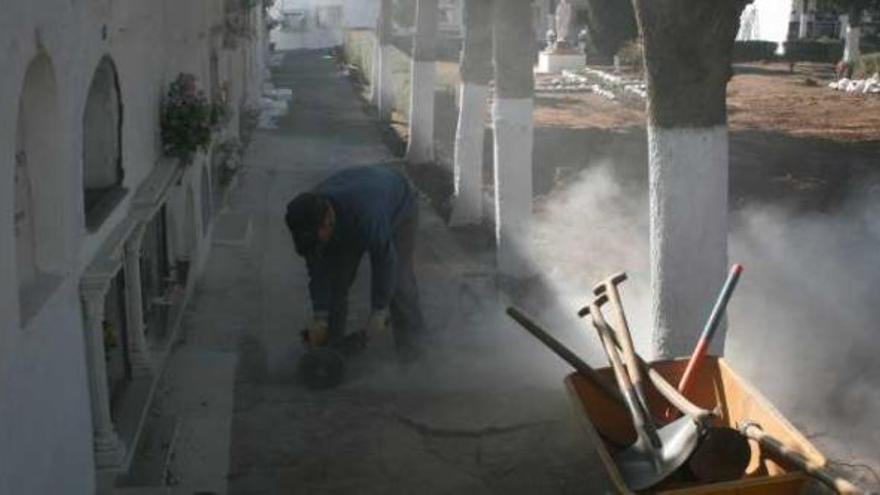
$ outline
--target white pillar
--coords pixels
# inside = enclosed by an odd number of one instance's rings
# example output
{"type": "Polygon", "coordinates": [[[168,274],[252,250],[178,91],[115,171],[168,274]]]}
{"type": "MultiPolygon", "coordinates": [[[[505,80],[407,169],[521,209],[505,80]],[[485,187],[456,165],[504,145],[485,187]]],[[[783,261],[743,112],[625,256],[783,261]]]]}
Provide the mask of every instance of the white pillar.
{"type": "Polygon", "coordinates": [[[534,275],[533,269],[530,263],[528,250],[532,212],[532,170],[533,128],[532,119],[534,102],[532,98],[520,99],[496,98],[493,107],[493,124],[495,136],[494,147],[495,211],[498,270],[504,275],[521,278],[534,275]]]}
{"type": "Polygon", "coordinates": [[[153,371],[149,348],[145,336],[145,326],[143,314],[140,262],[140,249],[144,230],[142,226],[125,244],[124,248],[125,254],[125,275],[126,285],[128,350],[133,376],[138,377],[151,376],[153,371]]]}
{"type": "Polygon", "coordinates": [[[459,103],[459,116],[457,128],[454,155],[454,174],[455,198],[450,223],[456,225],[481,224],[483,213],[483,157],[487,100],[489,88],[484,85],[465,82],[461,84],[459,103]]]}
{"type": "Polygon", "coordinates": [[[103,335],[104,303],[107,286],[87,289],[82,292],[82,300],[85,312],[85,342],[91,403],[95,466],[99,474],[118,471],[122,468],[126,451],[115,430],[111,415],[103,335]]]}
{"type": "MultiPolygon", "coordinates": [[[[710,128],[664,128],[649,126],[650,263],[652,291],[653,350],[655,357],[667,358],[687,355],[693,348],[726,274],[728,222],[728,136],[726,124],[710,128]]],[[[715,338],[713,346],[716,352],[722,348],[724,337],[722,330],[715,338]]]]}

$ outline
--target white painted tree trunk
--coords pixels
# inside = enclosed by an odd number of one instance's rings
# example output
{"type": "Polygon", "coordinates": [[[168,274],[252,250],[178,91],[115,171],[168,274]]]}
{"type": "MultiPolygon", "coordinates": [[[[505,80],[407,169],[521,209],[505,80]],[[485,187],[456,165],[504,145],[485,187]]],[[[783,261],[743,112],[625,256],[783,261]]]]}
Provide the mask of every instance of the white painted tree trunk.
{"type": "Polygon", "coordinates": [[[391,59],[392,55],[392,45],[387,43],[380,45],[378,67],[378,98],[377,107],[380,118],[385,121],[390,121],[392,117],[394,102],[394,95],[393,76],[391,59]]]}
{"type": "Polygon", "coordinates": [[[493,110],[494,148],[495,212],[498,271],[503,277],[526,278],[536,275],[529,256],[533,194],[532,157],[533,146],[534,46],[531,0],[499,0],[492,3],[493,31],[493,58],[495,89],[493,110]]]}
{"type": "Polygon", "coordinates": [[[485,85],[464,82],[461,86],[460,93],[459,117],[456,134],[454,157],[454,172],[455,198],[450,225],[468,225],[481,223],[483,216],[483,156],[485,127],[486,105],[489,89],[485,85]]]}
{"type": "Polygon", "coordinates": [[[528,251],[532,212],[532,197],[533,105],[533,99],[512,99],[496,97],[493,107],[495,202],[495,219],[497,248],[497,261],[499,272],[503,275],[522,278],[534,275],[529,259],[528,251]]]}
{"type": "Polygon", "coordinates": [[[381,56],[381,47],[380,36],[377,30],[372,49],[370,77],[370,89],[369,100],[371,105],[378,107],[380,75],[379,65],[381,56]]]}
{"type": "Polygon", "coordinates": [[[376,46],[374,47],[372,88],[371,103],[376,106],[380,119],[386,121],[391,121],[393,102],[393,83],[391,67],[391,59],[392,47],[391,42],[392,32],[391,28],[392,22],[391,17],[393,13],[393,4],[391,0],[380,0],[380,6],[377,20],[376,37],[376,46]]]}
{"type": "Polygon", "coordinates": [[[411,100],[409,120],[409,141],[406,156],[407,161],[416,164],[434,162],[434,116],[436,65],[436,41],[438,0],[418,0],[416,11],[416,34],[414,40],[411,74],[411,100]]]}
{"type": "Polygon", "coordinates": [[[455,195],[450,223],[456,225],[479,224],[483,219],[483,154],[487,100],[493,69],[492,53],[493,37],[492,3],[485,0],[466,0],[463,5],[464,37],[462,47],[460,69],[461,82],[459,94],[459,113],[454,154],[455,195]]]}
{"type": "MultiPolygon", "coordinates": [[[[676,357],[689,354],[694,346],[726,274],[728,222],[728,136],[726,124],[710,128],[662,128],[650,126],[648,132],[649,143],[650,227],[650,264],[652,287],[653,356],[660,358],[676,357]]],[[[723,348],[724,332],[722,328],[715,338],[712,349],[718,352],[723,348]]]]}
{"type": "Polygon", "coordinates": [[[843,61],[851,64],[857,62],[861,55],[860,52],[860,48],[861,28],[858,26],[853,26],[848,22],[846,27],[845,42],[843,61]]]}
{"type": "Polygon", "coordinates": [[[800,39],[804,39],[808,37],[808,32],[809,14],[803,11],[802,10],[799,17],[799,21],[798,38],[800,39]]]}
{"type": "Polygon", "coordinates": [[[409,122],[409,141],[406,158],[410,163],[429,163],[434,161],[434,107],[435,63],[414,61],[412,67],[411,104],[409,122]]]}

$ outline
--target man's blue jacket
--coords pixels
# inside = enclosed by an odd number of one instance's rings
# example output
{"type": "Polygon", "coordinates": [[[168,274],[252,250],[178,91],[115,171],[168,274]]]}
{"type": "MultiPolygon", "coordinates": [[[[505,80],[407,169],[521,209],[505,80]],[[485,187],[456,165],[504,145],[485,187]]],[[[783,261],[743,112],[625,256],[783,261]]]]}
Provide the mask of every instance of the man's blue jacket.
{"type": "Polygon", "coordinates": [[[336,269],[344,269],[348,263],[356,263],[368,250],[371,263],[371,302],[374,309],[388,308],[395,288],[397,272],[397,254],[394,241],[395,231],[402,221],[412,214],[416,205],[414,194],[407,180],[400,172],[383,165],[371,165],[345,169],[335,174],[317,186],[313,191],[329,200],[336,214],[336,221],[331,239],[319,254],[310,256],[306,259],[310,280],[309,287],[314,311],[328,311],[331,303],[331,280],[336,269]]]}

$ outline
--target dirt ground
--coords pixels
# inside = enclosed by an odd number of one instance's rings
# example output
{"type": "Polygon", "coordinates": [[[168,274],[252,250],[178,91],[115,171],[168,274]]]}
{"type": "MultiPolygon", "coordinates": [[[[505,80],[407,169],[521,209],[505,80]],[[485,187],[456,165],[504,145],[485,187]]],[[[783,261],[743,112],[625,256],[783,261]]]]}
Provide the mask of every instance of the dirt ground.
{"type": "MultiPolygon", "coordinates": [[[[786,63],[738,65],[728,88],[728,112],[731,131],[754,131],[777,132],[795,137],[809,137],[846,142],[880,141],[880,98],[875,95],[851,94],[834,91],[828,88],[830,69],[815,65],[798,66],[791,74],[786,63]]],[[[538,95],[535,116],[536,125],[542,127],[589,128],[607,129],[634,126],[643,128],[645,117],[643,109],[627,107],[593,94],[568,94],[563,96],[538,95]]]]}
{"type": "MultiPolygon", "coordinates": [[[[736,209],[761,203],[802,211],[830,211],[854,188],[875,180],[878,170],[876,159],[880,146],[880,99],[875,95],[855,95],[836,92],[826,87],[832,75],[828,67],[815,64],[801,64],[791,73],[787,64],[738,64],[728,90],[729,98],[731,208],[736,209]]],[[[647,145],[644,109],[615,102],[594,94],[572,93],[553,94],[538,93],[535,102],[534,186],[539,205],[543,196],[550,196],[572,176],[595,164],[612,163],[617,178],[636,192],[647,188],[647,145]]],[[[440,213],[448,212],[448,200],[452,190],[449,165],[452,161],[457,113],[454,95],[450,92],[448,79],[456,72],[454,65],[445,61],[440,69],[444,82],[436,94],[435,136],[439,168],[429,173],[437,180],[428,181],[440,213]]],[[[403,107],[408,94],[397,94],[400,111],[396,111],[389,143],[398,155],[404,154],[407,137],[406,113],[403,107]]],[[[484,162],[486,169],[487,189],[491,189],[492,167],[491,129],[487,124],[484,162]]],[[[408,78],[406,72],[398,72],[396,78],[408,78]]]]}

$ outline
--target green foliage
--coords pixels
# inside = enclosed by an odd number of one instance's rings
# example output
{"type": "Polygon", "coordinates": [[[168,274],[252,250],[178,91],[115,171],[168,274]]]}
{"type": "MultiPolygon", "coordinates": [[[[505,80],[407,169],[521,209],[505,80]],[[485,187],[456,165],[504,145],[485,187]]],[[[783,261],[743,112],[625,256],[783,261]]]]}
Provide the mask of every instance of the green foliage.
{"type": "Polygon", "coordinates": [[[843,42],[836,40],[792,40],[784,42],[785,50],[785,59],[791,62],[804,62],[835,63],[841,59],[843,54],[843,42]]]}
{"type": "Polygon", "coordinates": [[[228,110],[224,105],[209,102],[202,91],[197,89],[195,75],[181,73],[170,85],[168,92],[162,102],[160,113],[161,141],[163,153],[167,156],[179,159],[182,165],[190,164],[195,153],[200,150],[205,151],[210,143],[213,128],[228,110]]]}
{"type": "Polygon", "coordinates": [[[734,45],[733,58],[733,62],[743,62],[771,60],[775,58],[778,45],[776,42],[764,41],[736,41],[734,45]]]}
{"type": "Polygon", "coordinates": [[[625,43],[638,37],[638,32],[635,15],[631,0],[586,0],[580,3],[584,6],[578,10],[578,19],[587,25],[588,37],[588,59],[593,58],[600,64],[609,64],[614,57],[625,43]]]}
{"type": "Polygon", "coordinates": [[[644,73],[644,56],[643,45],[640,40],[636,39],[625,43],[617,53],[616,55],[618,62],[621,66],[629,67],[634,69],[641,74],[644,73]]]}
{"type": "Polygon", "coordinates": [[[861,17],[865,10],[870,9],[875,9],[880,8],[880,0],[819,0],[817,7],[820,10],[832,10],[841,13],[845,13],[851,16],[856,16],[855,24],[860,24],[861,17]]]}
{"type": "Polygon", "coordinates": [[[872,54],[863,55],[859,60],[856,71],[856,77],[863,78],[871,77],[874,74],[880,72],[880,53],[870,53],[872,54]]]}

